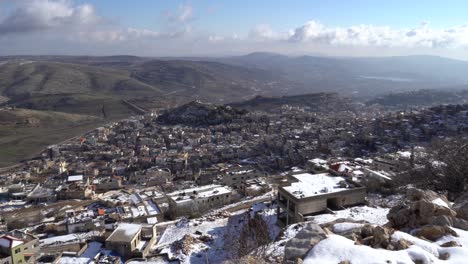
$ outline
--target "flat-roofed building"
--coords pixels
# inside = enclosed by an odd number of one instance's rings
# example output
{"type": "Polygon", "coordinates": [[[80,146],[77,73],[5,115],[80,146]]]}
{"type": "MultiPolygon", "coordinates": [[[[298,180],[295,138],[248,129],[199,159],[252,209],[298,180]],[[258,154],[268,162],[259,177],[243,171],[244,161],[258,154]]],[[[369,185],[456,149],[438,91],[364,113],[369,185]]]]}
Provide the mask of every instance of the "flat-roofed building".
{"type": "Polygon", "coordinates": [[[315,174],[305,173],[300,174],[288,175],[288,184],[278,188],[278,219],[280,219],[287,225],[298,222],[304,221],[307,216],[319,213],[327,210],[327,208],[332,210],[341,209],[346,206],[361,204],[365,202],[366,188],[344,177],[333,176],[328,173],[315,174]]]}
{"type": "Polygon", "coordinates": [[[210,209],[222,206],[233,202],[235,198],[232,188],[220,185],[208,185],[194,188],[186,189],[168,194],[169,210],[172,217],[185,216],[196,216],[210,209]]]}
{"type": "Polygon", "coordinates": [[[126,259],[135,258],[142,258],[146,257],[154,244],[155,244],[157,235],[155,225],[151,225],[128,223],[120,223],[117,227],[106,240],[106,248],[117,252],[121,256],[126,259]]]}
{"type": "Polygon", "coordinates": [[[241,187],[247,180],[259,178],[263,176],[263,174],[258,170],[252,167],[248,166],[244,167],[232,167],[225,170],[222,175],[222,179],[224,184],[228,186],[230,186],[237,190],[241,188],[241,187]]]}

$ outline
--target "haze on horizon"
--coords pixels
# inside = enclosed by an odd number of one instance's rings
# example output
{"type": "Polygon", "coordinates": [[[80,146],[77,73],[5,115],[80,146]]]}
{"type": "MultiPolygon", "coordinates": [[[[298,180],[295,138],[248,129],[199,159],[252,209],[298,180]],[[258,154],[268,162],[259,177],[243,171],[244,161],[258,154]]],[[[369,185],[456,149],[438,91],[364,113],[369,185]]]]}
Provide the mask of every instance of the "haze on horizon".
{"type": "Polygon", "coordinates": [[[388,3],[367,0],[349,1],[330,1],[319,3],[303,0],[287,1],[226,1],[203,0],[181,1],[158,1],[144,0],[137,3],[120,0],[0,0],[0,55],[111,55],[124,54],[142,56],[218,56],[239,55],[258,51],[273,52],[290,55],[361,56],[434,55],[468,60],[468,20],[464,11],[468,10],[468,3],[463,1],[405,1],[399,0],[388,3]]]}

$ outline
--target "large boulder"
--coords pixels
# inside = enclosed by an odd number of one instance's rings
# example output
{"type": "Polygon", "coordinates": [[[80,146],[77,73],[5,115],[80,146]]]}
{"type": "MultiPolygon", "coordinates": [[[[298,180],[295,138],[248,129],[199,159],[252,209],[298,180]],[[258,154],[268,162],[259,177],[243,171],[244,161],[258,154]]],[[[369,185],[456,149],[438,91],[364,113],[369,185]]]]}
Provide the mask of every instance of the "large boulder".
{"type": "Polygon", "coordinates": [[[310,249],[322,240],[326,238],[327,236],[325,232],[319,225],[312,223],[307,223],[307,225],[293,238],[286,243],[285,248],[284,258],[285,262],[294,261],[299,258],[303,259],[307,254],[310,249]]]}
{"type": "Polygon", "coordinates": [[[370,246],[374,248],[387,248],[390,244],[391,240],[391,236],[393,232],[394,231],[390,229],[385,227],[377,226],[373,229],[373,233],[372,238],[370,241],[370,246]]]}
{"type": "Polygon", "coordinates": [[[426,200],[419,200],[407,205],[399,205],[392,208],[389,212],[387,216],[390,226],[400,229],[403,228],[414,228],[428,224],[430,224],[433,217],[442,216],[455,217],[456,213],[451,209],[447,207],[440,205],[434,203],[426,200]]]}
{"type": "Polygon", "coordinates": [[[468,230],[468,221],[460,218],[458,218],[451,216],[435,216],[429,219],[430,223],[431,224],[444,226],[444,225],[453,227],[464,230],[468,230]]]}
{"type": "Polygon", "coordinates": [[[431,202],[435,200],[440,199],[445,203],[448,205],[450,204],[446,196],[444,195],[439,194],[431,190],[423,190],[415,188],[409,188],[406,193],[407,198],[411,201],[418,201],[423,200],[431,202]]]}
{"type": "Polygon", "coordinates": [[[456,202],[453,206],[453,210],[456,212],[457,218],[462,218],[460,219],[468,220],[468,200],[463,200],[456,202]]]}
{"type": "Polygon", "coordinates": [[[416,237],[424,238],[428,240],[435,241],[442,237],[447,235],[458,236],[456,232],[452,230],[449,226],[445,225],[442,226],[438,225],[426,225],[414,231],[413,235],[418,236],[416,237]]]}

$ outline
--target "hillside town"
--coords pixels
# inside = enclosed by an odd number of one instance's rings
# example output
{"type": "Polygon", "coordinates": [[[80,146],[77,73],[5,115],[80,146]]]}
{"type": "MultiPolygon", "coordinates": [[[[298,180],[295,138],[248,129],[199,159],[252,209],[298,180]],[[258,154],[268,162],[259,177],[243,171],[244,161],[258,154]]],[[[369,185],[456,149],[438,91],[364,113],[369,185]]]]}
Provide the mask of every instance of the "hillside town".
{"type": "MultiPolygon", "coordinates": [[[[365,246],[370,250],[383,249],[382,260],[409,259],[415,263],[438,263],[429,260],[467,257],[468,252],[444,250],[454,243],[460,245],[468,241],[468,207],[463,203],[459,213],[446,197],[435,192],[407,189],[410,205],[403,204],[397,179],[409,171],[419,166],[417,157],[424,156],[432,141],[468,135],[468,105],[446,105],[401,112],[385,112],[371,106],[357,105],[353,111],[326,111],[286,105],[274,112],[237,110],[227,106],[216,106],[194,101],[175,109],[132,117],[97,128],[83,135],[49,147],[38,157],[0,170],[0,264],[36,263],[220,263],[259,255],[267,263],[297,263],[300,258],[308,264],[325,257],[333,259],[329,263],[361,263],[356,261],[343,262],[337,254],[329,257],[326,248],[341,245],[349,250],[365,246]],[[404,233],[417,228],[417,233],[404,233]]],[[[376,252],[368,252],[367,258],[376,252]]]]}

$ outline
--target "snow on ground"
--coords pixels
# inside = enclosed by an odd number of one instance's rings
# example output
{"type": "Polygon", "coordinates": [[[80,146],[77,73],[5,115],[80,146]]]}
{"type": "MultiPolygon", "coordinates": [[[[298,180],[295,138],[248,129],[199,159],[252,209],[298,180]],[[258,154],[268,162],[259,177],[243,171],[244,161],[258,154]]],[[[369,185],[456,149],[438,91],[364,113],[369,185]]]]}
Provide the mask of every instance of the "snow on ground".
{"type": "Polygon", "coordinates": [[[346,232],[355,228],[359,228],[363,226],[364,226],[364,224],[356,223],[348,223],[345,222],[341,223],[337,223],[333,225],[333,232],[337,233],[341,233],[346,232]]]}
{"type": "Polygon", "coordinates": [[[334,211],[335,214],[323,214],[310,217],[306,220],[312,221],[318,224],[322,224],[326,223],[342,218],[350,218],[356,220],[363,220],[367,221],[372,224],[382,225],[388,222],[387,217],[386,217],[389,211],[389,208],[372,207],[364,206],[360,206],[356,207],[348,208],[344,210],[334,211]]]}
{"type": "Polygon", "coordinates": [[[305,264],[309,263],[334,264],[344,261],[349,261],[354,264],[368,264],[372,263],[393,264],[411,264],[415,263],[428,264],[463,264],[468,263],[468,231],[452,228],[460,236],[456,237],[450,235],[442,238],[438,242],[433,242],[421,239],[404,232],[396,231],[392,234],[391,240],[395,242],[401,239],[408,241],[411,245],[408,249],[395,251],[380,249],[375,249],[368,246],[360,245],[356,245],[354,241],[339,235],[332,234],[313,247],[304,260],[305,264]],[[463,247],[441,247],[440,245],[450,241],[456,241],[463,247]],[[449,257],[445,260],[441,260],[442,256],[446,257],[447,253],[449,257]]]}
{"type": "Polygon", "coordinates": [[[183,219],[167,227],[154,249],[162,249],[161,253],[168,253],[169,257],[179,258],[182,263],[206,263],[207,259],[211,263],[219,263],[227,259],[234,258],[239,247],[238,242],[238,238],[245,223],[247,222],[246,217],[253,217],[256,212],[260,214],[268,225],[271,239],[275,239],[281,229],[276,224],[276,208],[273,206],[269,206],[263,203],[258,203],[253,205],[251,210],[242,210],[232,213],[230,217],[216,216],[212,213],[200,218],[191,220],[183,219]],[[213,241],[194,243],[189,254],[185,255],[181,252],[174,252],[171,248],[172,244],[187,235],[198,237],[197,233],[203,235],[208,235],[212,237],[213,241]]]}
{"type": "Polygon", "coordinates": [[[433,205],[434,204],[448,208],[450,208],[448,204],[440,198],[439,198],[432,200],[433,205]]]}
{"type": "MultiPolygon", "coordinates": [[[[355,245],[354,241],[338,235],[329,235],[329,237],[323,240],[313,247],[304,260],[304,264],[320,263],[323,264],[335,264],[347,260],[354,264],[366,263],[370,264],[372,263],[393,264],[414,263],[411,256],[425,257],[431,259],[428,253],[417,247],[413,247],[406,250],[398,251],[389,251],[381,249],[375,249],[367,246],[359,245],[355,245]]],[[[423,262],[427,264],[431,262],[423,262]]]]}

